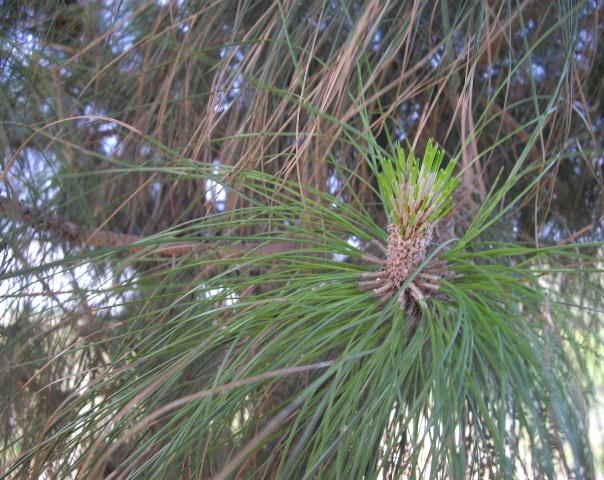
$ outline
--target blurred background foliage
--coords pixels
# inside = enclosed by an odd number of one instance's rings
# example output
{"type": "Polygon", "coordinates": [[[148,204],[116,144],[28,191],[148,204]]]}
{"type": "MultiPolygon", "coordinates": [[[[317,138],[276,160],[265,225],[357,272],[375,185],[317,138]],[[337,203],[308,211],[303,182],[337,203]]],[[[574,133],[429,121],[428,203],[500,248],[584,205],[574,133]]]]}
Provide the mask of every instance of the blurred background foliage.
{"type": "MultiPolygon", "coordinates": [[[[139,131],[197,161],[263,169],[325,190],[338,187],[329,158],[367,178],[366,166],[352,146],[356,130],[362,131],[359,104],[369,112],[372,132],[383,140],[387,131],[417,149],[431,136],[453,156],[461,155],[467,163],[475,160],[465,177],[469,196],[483,197],[497,175],[508,171],[522,155],[537,164],[555,156],[563,160],[525,201],[513,221],[515,234],[526,240],[536,237],[546,242],[557,241],[591,225],[588,233],[595,234],[603,206],[601,198],[603,61],[598,54],[602,28],[598,2],[364,2],[127,2],[74,2],[60,1],[7,2],[2,8],[2,139],[8,159],[32,134],[7,180],[14,182],[20,198],[89,225],[99,225],[112,209],[133,195],[106,225],[120,232],[147,234],[164,229],[184,214],[191,218],[207,213],[205,185],[185,181],[170,185],[157,176],[112,175],[100,186],[73,175],[93,169],[115,168],[115,158],[150,166],[165,160],[139,131]],[[132,130],[107,122],[79,119],[50,125],[54,120],[93,115],[106,116],[128,124],[132,130]],[[537,138],[530,138],[538,122],[543,121],[537,138]],[[29,155],[36,161],[21,162],[29,155]]],[[[372,201],[371,193],[359,186],[363,200],[372,201]]]]}
{"type": "MultiPolygon", "coordinates": [[[[100,381],[104,366],[139,346],[128,345],[134,331],[145,331],[157,316],[139,314],[161,272],[177,267],[190,250],[185,241],[169,246],[173,226],[251,206],[260,195],[246,184],[238,196],[221,187],[243,170],[255,170],[332,195],[354,208],[362,208],[382,227],[386,221],[369,165],[368,134],[384,149],[394,140],[419,152],[431,137],[461,168],[454,223],[463,232],[492,187],[521,163],[532,170],[515,184],[509,198],[530,189],[497,223],[494,238],[538,246],[603,241],[604,93],[603,5],[601,0],[446,0],[432,1],[350,0],[113,0],[5,0],[0,7],[0,143],[2,147],[0,202],[2,320],[0,324],[3,457],[7,466],[37,438],[25,436],[16,447],[13,435],[30,424],[35,431],[80,387],[100,381]],[[164,235],[169,245],[151,255],[123,246],[164,235]],[[200,165],[197,174],[181,167],[185,165],[200,165]],[[80,259],[66,267],[65,258],[80,259]]],[[[181,277],[165,280],[165,299],[153,307],[164,314],[181,286],[201,281],[198,272],[186,270],[181,277]]],[[[590,282],[601,283],[596,274],[580,285],[562,277],[561,282],[594,307],[599,293],[590,282]]],[[[242,238],[267,232],[265,224],[250,222],[238,233],[242,238]]],[[[600,247],[590,246],[591,261],[602,259],[600,247]]],[[[197,372],[190,370],[185,383],[194,390],[197,372]]],[[[187,241],[207,234],[190,228],[187,241]]],[[[288,394],[277,389],[271,405],[288,394]]],[[[228,291],[211,293],[228,302],[228,291]]],[[[230,235],[225,226],[212,236],[230,235]]]]}

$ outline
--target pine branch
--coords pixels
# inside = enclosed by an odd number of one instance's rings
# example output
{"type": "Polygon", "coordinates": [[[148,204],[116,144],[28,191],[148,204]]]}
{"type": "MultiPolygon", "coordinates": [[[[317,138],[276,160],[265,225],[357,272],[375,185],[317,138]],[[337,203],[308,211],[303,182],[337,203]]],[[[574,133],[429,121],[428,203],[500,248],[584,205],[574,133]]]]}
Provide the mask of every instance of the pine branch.
{"type": "MultiPolygon", "coordinates": [[[[64,218],[26,205],[20,201],[15,201],[0,195],[0,215],[36,228],[46,231],[51,231],[61,239],[75,245],[87,243],[92,246],[99,248],[111,248],[128,247],[127,250],[131,253],[140,252],[149,245],[133,245],[145,241],[148,237],[105,230],[96,231],[93,229],[83,228],[64,218]],[[94,235],[90,237],[94,231],[94,235]]],[[[309,245],[291,241],[260,242],[249,241],[234,243],[229,249],[229,254],[242,253],[258,248],[258,253],[264,255],[271,255],[299,248],[308,248],[309,245]]],[[[178,257],[209,249],[216,249],[212,242],[180,241],[169,244],[160,245],[153,249],[152,253],[168,257],[178,257]]]]}

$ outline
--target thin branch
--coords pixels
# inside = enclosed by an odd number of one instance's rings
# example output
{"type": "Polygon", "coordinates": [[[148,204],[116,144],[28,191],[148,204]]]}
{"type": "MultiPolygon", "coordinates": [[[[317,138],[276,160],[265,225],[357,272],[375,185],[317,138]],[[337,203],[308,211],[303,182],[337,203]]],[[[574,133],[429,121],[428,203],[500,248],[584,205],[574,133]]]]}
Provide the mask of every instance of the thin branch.
{"type": "MultiPolygon", "coordinates": [[[[149,245],[135,245],[148,239],[148,237],[100,229],[90,229],[82,228],[73,222],[39,209],[30,207],[21,202],[15,201],[0,195],[0,216],[4,216],[42,230],[52,232],[60,238],[73,244],[85,244],[100,248],[110,248],[127,247],[128,252],[135,253],[149,247],[149,245]]],[[[292,236],[292,241],[282,240],[268,243],[264,241],[256,241],[238,242],[229,247],[229,253],[236,252],[244,253],[255,249],[260,255],[272,255],[300,248],[307,248],[311,245],[295,242],[292,236]]],[[[152,249],[153,254],[170,257],[185,256],[195,252],[217,247],[211,242],[203,241],[176,241],[172,243],[159,245],[152,249]]]]}

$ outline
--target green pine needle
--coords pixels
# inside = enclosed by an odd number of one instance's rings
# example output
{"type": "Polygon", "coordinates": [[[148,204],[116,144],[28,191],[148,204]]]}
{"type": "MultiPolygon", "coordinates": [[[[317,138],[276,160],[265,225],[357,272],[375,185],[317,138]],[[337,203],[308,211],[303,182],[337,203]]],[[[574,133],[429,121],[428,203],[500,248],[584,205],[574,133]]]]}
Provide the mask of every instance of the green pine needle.
{"type": "Polygon", "coordinates": [[[381,170],[377,175],[381,194],[384,200],[384,204],[391,222],[401,228],[401,232],[406,239],[413,234],[418,235],[429,229],[452,210],[453,206],[452,194],[460,180],[452,176],[456,161],[451,160],[443,170],[441,166],[445,152],[441,150],[429,139],[422,161],[411,152],[407,157],[399,143],[396,144],[392,158],[379,155],[381,170]]]}

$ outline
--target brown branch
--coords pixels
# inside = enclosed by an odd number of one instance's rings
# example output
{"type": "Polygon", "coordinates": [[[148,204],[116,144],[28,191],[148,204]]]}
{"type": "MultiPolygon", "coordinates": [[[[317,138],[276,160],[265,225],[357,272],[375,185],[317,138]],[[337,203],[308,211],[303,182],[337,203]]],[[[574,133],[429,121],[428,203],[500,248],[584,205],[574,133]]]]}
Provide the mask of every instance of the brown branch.
{"type": "MultiPolygon", "coordinates": [[[[148,237],[105,230],[90,229],[82,228],[75,223],[58,216],[28,206],[21,202],[15,201],[0,195],[0,216],[4,216],[42,230],[52,232],[62,239],[74,244],[86,244],[99,248],[108,248],[127,247],[128,252],[135,253],[151,246],[149,245],[132,245],[145,241],[148,237]]],[[[233,243],[229,248],[229,253],[244,253],[256,249],[262,255],[271,255],[299,248],[307,248],[311,245],[293,241],[301,237],[291,236],[292,241],[286,240],[276,241],[268,243],[264,241],[253,241],[233,243]]],[[[174,242],[155,246],[150,252],[163,256],[178,257],[200,251],[216,248],[212,242],[202,241],[174,241],[174,242]]]]}

